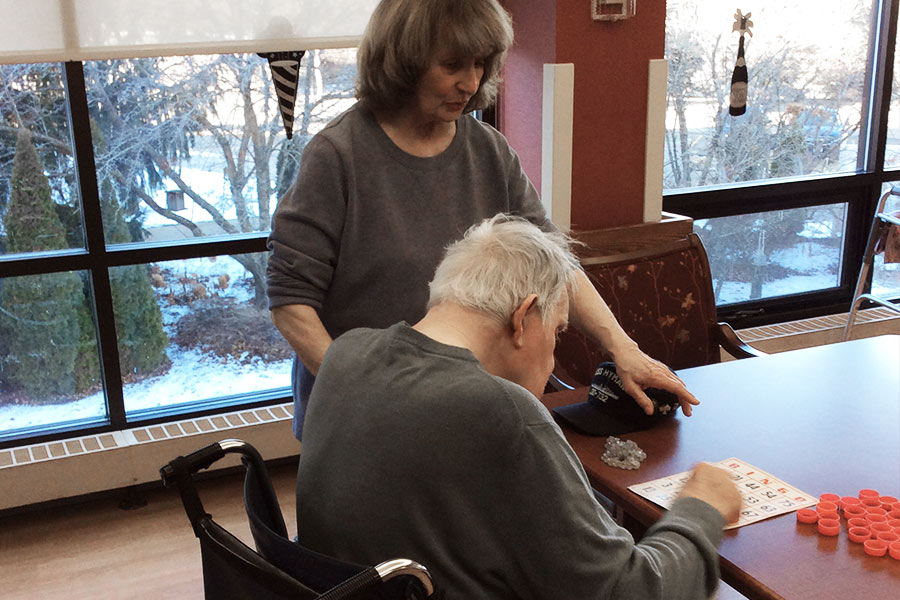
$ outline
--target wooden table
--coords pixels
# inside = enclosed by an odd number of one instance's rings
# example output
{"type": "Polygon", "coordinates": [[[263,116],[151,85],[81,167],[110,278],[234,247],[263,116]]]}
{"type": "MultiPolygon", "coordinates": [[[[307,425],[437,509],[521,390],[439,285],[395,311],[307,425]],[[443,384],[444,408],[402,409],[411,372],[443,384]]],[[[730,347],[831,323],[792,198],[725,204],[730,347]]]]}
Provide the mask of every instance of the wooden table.
{"type": "MultiPolygon", "coordinates": [[[[638,470],[627,471],[610,467],[601,460],[605,438],[585,436],[563,426],[564,433],[581,460],[595,488],[606,495],[637,521],[647,526],[659,517],[662,509],[628,490],[627,486],[689,470],[699,461],[715,462],[732,457],[739,458],[808,493],[856,495],[861,488],[873,488],[885,495],[900,496],[900,335],[888,335],[682,370],[677,373],[701,402],[689,419],[679,413],[677,418],[649,431],[620,436],[634,441],[649,455],[638,470]]],[[[818,536],[815,526],[797,524],[794,512],[726,532],[720,548],[722,579],[750,598],[825,599],[900,598],[900,562],[889,557],[872,558],[847,538],[845,523],[839,537],[818,536]]],[[[550,408],[586,400],[586,388],[544,395],[543,402],[550,408]]]]}

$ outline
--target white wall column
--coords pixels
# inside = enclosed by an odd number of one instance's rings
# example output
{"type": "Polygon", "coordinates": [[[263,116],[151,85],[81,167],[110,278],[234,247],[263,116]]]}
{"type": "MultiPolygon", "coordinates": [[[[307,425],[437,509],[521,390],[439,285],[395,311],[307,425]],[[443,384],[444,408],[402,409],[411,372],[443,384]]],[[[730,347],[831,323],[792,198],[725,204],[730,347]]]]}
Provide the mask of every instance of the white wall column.
{"type": "Polygon", "coordinates": [[[646,143],[645,154],[645,177],[643,222],[653,222],[661,220],[662,205],[666,106],[667,84],[667,61],[663,59],[649,60],[646,143]]]}
{"type": "Polygon", "coordinates": [[[571,224],[572,167],[573,143],[574,69],[574,64],[544,64],[543,69],[542,131],[541,190],[542,202],[547,213],[555,224],[563,231],[569,231],[571,224]]]}

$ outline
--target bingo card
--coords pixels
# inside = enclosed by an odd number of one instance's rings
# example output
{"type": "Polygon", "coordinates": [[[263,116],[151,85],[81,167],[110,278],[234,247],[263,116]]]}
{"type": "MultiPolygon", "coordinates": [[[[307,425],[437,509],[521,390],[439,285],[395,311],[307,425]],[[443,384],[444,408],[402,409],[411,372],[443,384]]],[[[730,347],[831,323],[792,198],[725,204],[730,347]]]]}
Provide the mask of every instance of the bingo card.
{"type": "MultiPolygon", "coordinates": [[[[817,504],[817,499],[809,494],[805,493],[764,471],[736,458],[730,458],[714,464],[730,472],[743,497],[741,512],[738,522],[727,526],[726,529],[736,528],[755,522],[817,504]]],[[[669,508],[690,476],[688,471],[644,483],[628,486],[630,490],[647,499],[665,508],[669,508]]]]}

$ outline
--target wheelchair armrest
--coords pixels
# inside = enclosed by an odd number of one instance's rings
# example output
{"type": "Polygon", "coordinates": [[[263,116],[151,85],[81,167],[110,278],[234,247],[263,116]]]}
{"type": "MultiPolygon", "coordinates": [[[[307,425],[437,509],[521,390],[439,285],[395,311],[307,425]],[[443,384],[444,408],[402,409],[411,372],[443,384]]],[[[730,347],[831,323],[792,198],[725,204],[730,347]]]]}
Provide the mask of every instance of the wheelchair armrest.
{"type": "Polygon", "coordinates": [[[383,581],[387,581],[395,577],[403,575],[415,577],[419,581],[427,596],[433,594],[434,589],[430,573],[426,567],[414,561],[407,559],[399,558],[380,563],[374,567],[379,577],[383,581]]]}
{"type": "Polygon", "coordinates": [[[399,558],[383,562],[373,567],[368,568],[318,596],[315,600],[341,600],[360,597],[360,593],[380,583],[385,582],[397,576],[410,576],[415,578],[420,589],[426,597],[432,595],[434,591],[431,575],[424,566],[411,560],[399,558]]]}

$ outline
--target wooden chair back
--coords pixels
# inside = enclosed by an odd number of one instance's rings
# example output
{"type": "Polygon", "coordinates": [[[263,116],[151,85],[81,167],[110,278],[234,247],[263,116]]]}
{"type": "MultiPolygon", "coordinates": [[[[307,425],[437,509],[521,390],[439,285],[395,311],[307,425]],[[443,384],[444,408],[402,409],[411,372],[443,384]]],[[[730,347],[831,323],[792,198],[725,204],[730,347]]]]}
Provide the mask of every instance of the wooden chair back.
{"type": "MultiPolygon", "coordinates": [[[[699,236],[691,232],[686,238],[633,252],[611,256],[585,258],[581,260],[585,272],[626,332],[645,353],[674,369],[678,369],[720,362],[720,356],[715,303],[708,257],[699,236]]],[[[554,375],[567,385],[586,385],[590,383],[597,365],[610,357],[573,327],[562,333],[555,352],[556,364],[554,375]]]]}

